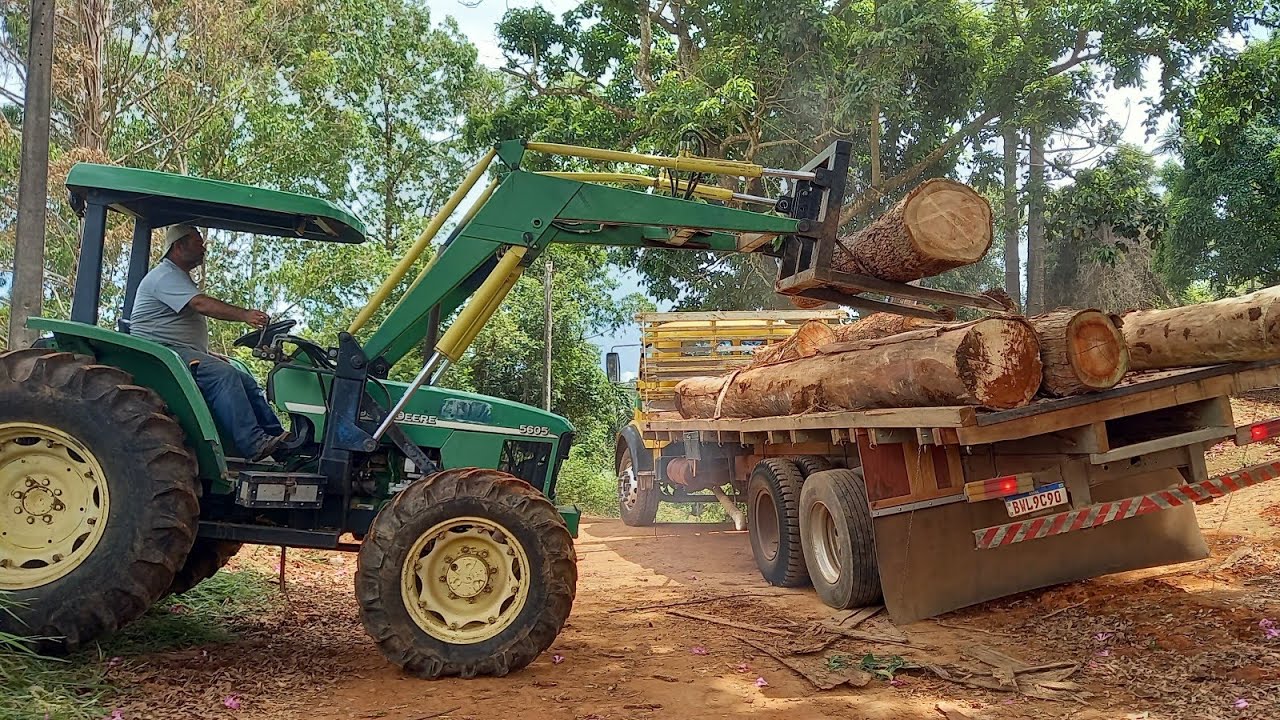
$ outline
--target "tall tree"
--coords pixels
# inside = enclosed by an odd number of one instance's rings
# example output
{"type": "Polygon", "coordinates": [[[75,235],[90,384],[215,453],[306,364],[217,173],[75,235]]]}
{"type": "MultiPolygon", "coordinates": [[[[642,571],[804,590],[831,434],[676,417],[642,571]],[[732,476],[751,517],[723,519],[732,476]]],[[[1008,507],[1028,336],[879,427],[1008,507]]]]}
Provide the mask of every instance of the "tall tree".
{"type": "Polygon", "coordinates": [[[1166,168],[1163,180],[1169,189],[1170,227],[1160,246],[1160,267],[1175,288],[1182,289],[1195,280],[1205,280],[1216,294],[1280,283],[1280,152],[1280,112],[1274,100],[1280,93],[1280,37],[1251,43],[1239,56],[1215,59],[1185,112],[1180,115],[1174,146],[1181,151],[1182,165],[1166,168]]]}

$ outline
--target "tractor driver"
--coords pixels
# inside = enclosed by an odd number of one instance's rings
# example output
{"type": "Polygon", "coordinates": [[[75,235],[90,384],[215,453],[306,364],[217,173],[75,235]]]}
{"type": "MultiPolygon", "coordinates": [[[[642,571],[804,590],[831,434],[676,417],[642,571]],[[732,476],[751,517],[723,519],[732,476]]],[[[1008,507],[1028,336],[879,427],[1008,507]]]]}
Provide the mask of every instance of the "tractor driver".
{"type": "Polygon", "coordinates": [[[201,293],[189,273],[205,261],[205,243],[201,233],[191,225],[180,224],[166,228],[161,262],[145,276],[138,287],[130,321],[130,334],[163,344],[177,352],[188,366],[220,429],[232,438],[240,455],[255,461],[266,459],[288,435],[271,409],[263,392],[253,377],[220,358],[209,354],[207,318],[243,322],[255,327],[265,327],[269,318],[265,312],[238,307],[201,293]]]}

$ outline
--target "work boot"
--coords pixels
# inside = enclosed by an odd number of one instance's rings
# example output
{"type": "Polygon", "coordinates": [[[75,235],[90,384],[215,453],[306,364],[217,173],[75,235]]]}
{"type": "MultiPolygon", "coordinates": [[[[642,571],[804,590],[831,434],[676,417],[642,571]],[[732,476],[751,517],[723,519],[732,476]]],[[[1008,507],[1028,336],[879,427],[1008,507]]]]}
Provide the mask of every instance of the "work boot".
{"type": "Polygon", "coordinates": [[[260,447],[256,453],[252,456],[251,461],[256,463],[264,461],[268,459],[273,451],[278,448],[281,443],[287,440],[292,434],[287,431],[267,439],[260,447]]]}

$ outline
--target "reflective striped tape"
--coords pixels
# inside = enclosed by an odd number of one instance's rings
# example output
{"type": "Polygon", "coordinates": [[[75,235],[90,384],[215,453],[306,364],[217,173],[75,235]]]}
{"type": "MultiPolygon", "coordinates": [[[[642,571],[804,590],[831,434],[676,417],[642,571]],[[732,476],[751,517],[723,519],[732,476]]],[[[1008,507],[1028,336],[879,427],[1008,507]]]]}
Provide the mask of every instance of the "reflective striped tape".
{"type": "Polygon", "coordinates": [[[1280,462],[1257,465],[1225,475],[1125,499],[1092,505],[1087,507],[981,529],[973,531],[977,549],[988,549],[1099,526],[1120,520],[1223,496],[1240,489],[1280,477],[1280,462]]]}

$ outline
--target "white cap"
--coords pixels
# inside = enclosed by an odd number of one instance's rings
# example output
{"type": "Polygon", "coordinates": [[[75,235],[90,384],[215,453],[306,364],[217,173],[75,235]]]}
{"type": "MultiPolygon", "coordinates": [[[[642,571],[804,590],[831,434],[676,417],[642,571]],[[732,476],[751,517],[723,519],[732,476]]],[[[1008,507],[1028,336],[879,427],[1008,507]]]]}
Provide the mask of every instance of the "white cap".
{"type": "Polygon", "coordinates": [[[187,224],[175,224],[167,228],[161,253],[161,257],[165,256],[176,242],[187,236],[198,232],[196,228],[187,224]]]}

